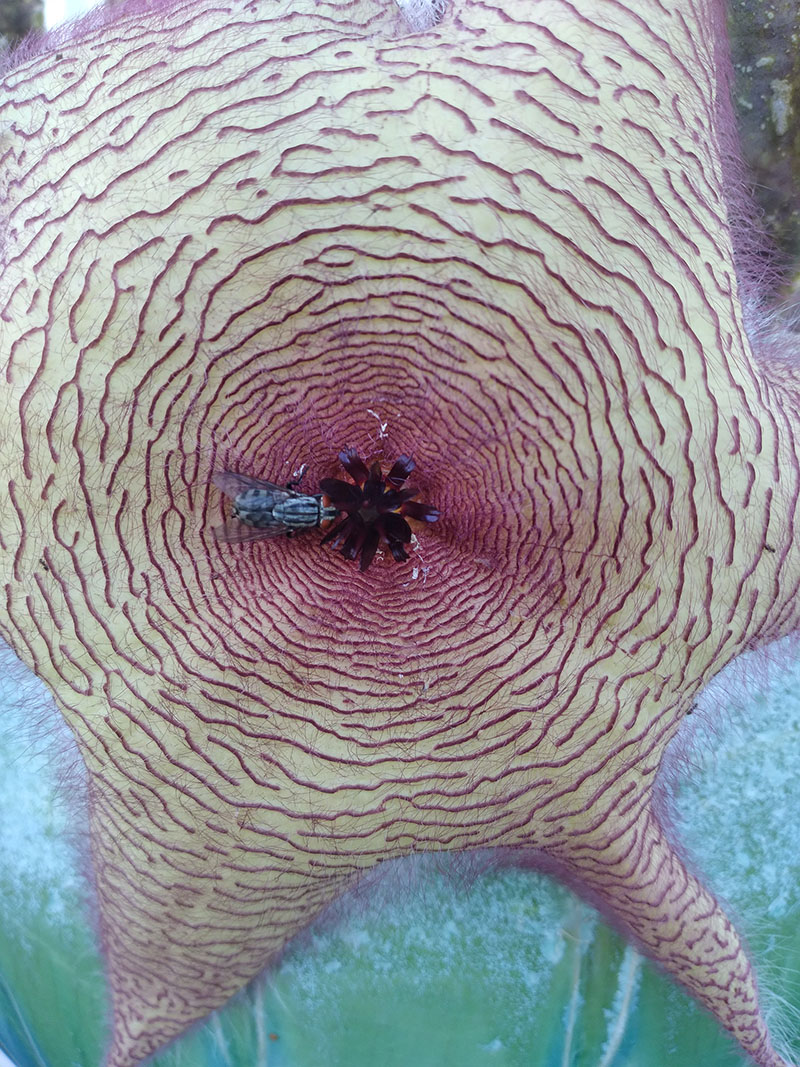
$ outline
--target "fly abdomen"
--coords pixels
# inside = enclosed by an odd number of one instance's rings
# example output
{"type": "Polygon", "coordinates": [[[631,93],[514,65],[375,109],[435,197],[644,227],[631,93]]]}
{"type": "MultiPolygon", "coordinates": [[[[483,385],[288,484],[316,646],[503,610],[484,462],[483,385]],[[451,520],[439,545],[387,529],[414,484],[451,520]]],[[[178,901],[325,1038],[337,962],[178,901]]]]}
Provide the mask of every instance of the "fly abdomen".
{"type": "Polygon", "coordinates": [[[274,520],[290,530],[313,528],[319,526],[321,519],[321,499],[315,496],[297,495],[275,504],[273,508],[274,520]]]}

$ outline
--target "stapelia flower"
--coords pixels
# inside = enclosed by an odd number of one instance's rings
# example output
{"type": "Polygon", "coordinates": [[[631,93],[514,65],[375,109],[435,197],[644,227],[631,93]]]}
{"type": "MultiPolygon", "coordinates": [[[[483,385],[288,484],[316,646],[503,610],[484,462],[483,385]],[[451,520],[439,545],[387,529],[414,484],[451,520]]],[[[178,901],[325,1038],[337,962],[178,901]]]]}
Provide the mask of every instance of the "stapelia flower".
{"type": "Polygon", "coordinates": [[[320,488],[335,508],[345,516],[323,537],[322,543],[342,538],[341,551],[345,558],[354,560],[360,556],[360,571],[366,571],[373,559],[381,539],[385,540],[394,559],[399,562],[409,558],[404,546],[410,542],[412,532],[406,518],[427,522],[436,522],[440,513],[436,507],[413,500],[419,490],[402,487],[415,465],[410,456],[400,455],[386,476],[382,474],[380,463],[376,461],[369,468],[354,449],[346,449],[339,453],[340,461],[354,483],[332,478],[320,480],[320,488]]]}

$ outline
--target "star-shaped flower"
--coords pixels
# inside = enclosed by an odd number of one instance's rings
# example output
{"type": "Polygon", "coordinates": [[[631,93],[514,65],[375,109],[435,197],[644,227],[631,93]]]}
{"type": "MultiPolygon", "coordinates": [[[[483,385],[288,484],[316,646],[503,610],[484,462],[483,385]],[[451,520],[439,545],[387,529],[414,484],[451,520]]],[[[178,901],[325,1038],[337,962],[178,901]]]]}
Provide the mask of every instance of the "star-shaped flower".
{"type": "MultiPolygon", "coordinates": [[[[489,849],[546,867],[580,890],[710,1011],[761,1067],[780,1067],[742,940],[712,891],[684,865],[655,798],[664,754],[701,688],[736,655],[797,629],[798,377],[781,340],[758,327],[748,263],[734,251],[735,193],[721,13],[712,2],[519,0],[505,7],[455,0],[440,25],[420,35],[404,34],[396,4],[247,3],[225,11],[202,0],[171,0],[150,10],[121,4],[10,62],[0,100],[3,153],[2,389],[1,634],[49,685],[80,746],[90,779],[92,857],[112,1008],[108,1067],[131,1067],[233,994],[367,869],[416,851],[489,849]],[[307,472],[318,486],[343,440],[375,455],[376,411],[384,455],[416,457],[442,520],[424,530],[425,580],[391,565],[360,572],[306,537],[220,546],[214,471],[307,472]]],[[[367,476],[352,458],[344,547],[367,564],[378,532],[399,556],[414,502],[378,472],[367,476]]]]}

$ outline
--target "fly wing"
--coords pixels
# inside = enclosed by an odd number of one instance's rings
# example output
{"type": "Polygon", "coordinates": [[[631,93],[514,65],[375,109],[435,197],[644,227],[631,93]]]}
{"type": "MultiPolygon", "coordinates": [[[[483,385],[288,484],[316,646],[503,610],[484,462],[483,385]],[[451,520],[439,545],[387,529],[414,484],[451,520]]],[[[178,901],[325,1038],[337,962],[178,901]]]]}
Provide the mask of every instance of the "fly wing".
{"type": "Polygon", "coordinates": [[[287,527],[281,524],[262,527],[256,527],[233,519],[223,525],[212,528],[212,532],[217,542],[232,543],[240,543],[274,538],[287,533],[287,527]]]}
{"type": "Polygon", "coordinates": [[[227,496],[234,498],[246,490],[254,489],[271,492],[276,495],[276,501],[284,500],[292,496],[292,492],[276,484],[249,476],[228,471],[213,472],[212,479],[213,483],[227,496]]]}

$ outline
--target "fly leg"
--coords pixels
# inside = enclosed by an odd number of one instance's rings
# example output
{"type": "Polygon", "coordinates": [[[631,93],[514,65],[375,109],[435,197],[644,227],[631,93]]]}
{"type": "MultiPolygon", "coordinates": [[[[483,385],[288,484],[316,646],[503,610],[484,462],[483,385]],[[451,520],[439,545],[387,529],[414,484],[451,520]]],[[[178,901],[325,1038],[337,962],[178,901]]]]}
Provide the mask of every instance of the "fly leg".
{"type": "Polygon", "coordinates": [[[302,481],[308,464],[304,463],[301,467],[297,476],[286,483],[286,490],[295,491],[302,481]]]}

